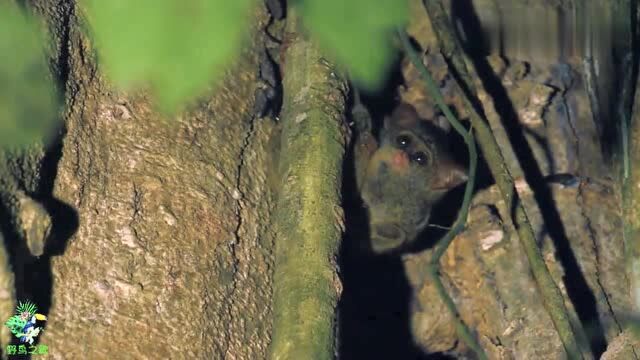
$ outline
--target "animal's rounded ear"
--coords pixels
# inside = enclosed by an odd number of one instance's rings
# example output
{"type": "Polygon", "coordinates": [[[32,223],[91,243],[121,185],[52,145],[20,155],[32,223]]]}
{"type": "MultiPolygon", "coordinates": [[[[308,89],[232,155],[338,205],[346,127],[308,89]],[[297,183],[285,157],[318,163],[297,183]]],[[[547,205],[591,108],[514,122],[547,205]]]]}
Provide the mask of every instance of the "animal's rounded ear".
{"type": "Polygon", "coordinates": [[[395,124],[405,128],[415,127],[419,120],[418,114],[415,108],[411,105],[404,103],[402,103],[394,110],[391,116],[395,124]]]}
{"type": "Polygon", "coordinates": [[[431,186],[434,191],[447,191],[463,183],[468,180],[468,175],[466,169],[448,158],[444,158],[440,162],[435,176],[432,180],[431,186]]]}

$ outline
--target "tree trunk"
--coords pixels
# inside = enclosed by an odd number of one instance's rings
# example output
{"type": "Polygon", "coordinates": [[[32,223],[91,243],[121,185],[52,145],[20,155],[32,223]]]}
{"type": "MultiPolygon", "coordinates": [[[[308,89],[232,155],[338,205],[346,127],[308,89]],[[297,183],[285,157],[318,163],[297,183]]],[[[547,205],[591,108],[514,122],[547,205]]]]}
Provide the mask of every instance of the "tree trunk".
{"type": "Polygon", "coordinates": [[[253,115],[254,94],[259,84],[259,67],[266,40],[264,30],[269,18],[263,6],[256,7],[250,40],[240,58],[217,86],[174,119],[164,119],[154,108],[147,94],[118,92],[102,74],[91,42],[81,31],[83,21],[78,3],[67,1],[33,0],[27,5],[46,20],[55,42],[51,51],[54,67],[64,84],[64,133],[57,158],[47,159],[56,170],[52,196],[65,207],[52,216],[66,222],[56,225],[47,253],[26,270],[23,296],[33,299],[49,316],[40,344],[47,345],[52,358],[221,358],[254,359],[265,358],[271,335],[273,251],[274,236],[267,222],[274,207],[274,196],[268,181],[273,164],[271,138],[276,131],[273,119],[258,119],[253,115]]]}

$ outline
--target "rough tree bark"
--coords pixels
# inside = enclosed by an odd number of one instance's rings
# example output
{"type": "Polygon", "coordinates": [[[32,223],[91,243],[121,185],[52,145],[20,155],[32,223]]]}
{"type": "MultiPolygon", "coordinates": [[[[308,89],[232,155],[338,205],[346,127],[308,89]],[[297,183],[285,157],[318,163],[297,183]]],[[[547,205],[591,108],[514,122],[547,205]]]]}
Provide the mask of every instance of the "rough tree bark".
{"type": "MultiPolygon", "coordinates": [[[[509,65],[496,57],[491,57],[487,69],[474,64],[482,79],[477,79],[482,106],[513,175],[519,178],[517,188],[531,220],[547,266],[560,288],[581,346],[596,356],[603,354],[609,358],[628,359],[637,357],[637,345],[624,329],[624,319],[633,310],[624,260],[621,189],[616,174],[618,167],[602,150],[602,127],[615,126],[614,122],[600,123],[592,112],[580,61],[558,64],[523,63],[511,58],[509,65]],[[560,176],[550,182],[547,175],[572,174],[560,176]]],[[[490,358],[503,359],[536,358],[563,358],[564,351],[559,337],[544,308],[516,233],[509,220],[514,204],[505,204],[494,185],[476,194],[467,230],[456,239],[442,261],[443,275],[465,322],[473,329],[490,358]]],[[[451,320],[432,285],[424,281],[423,270],[431,254],[427,252],[404,257],[406,270],[417,299],[411,322],[417,340],[427,351],[452,351],[458,354],[466,351],[457,340],[451,320]]],[[[426,61],[440,77],[444,91],[458,112],[465,115],[454,86],[444,77],[447,67],[438,56],[427,56],[426,61]]],[[[410,83],[401,96],[423,108],[428,99],[418,88],[416,71],[408,65],[403,71],[410,83]]],[[[417,32],[415,37],[422,46],[433,44],[428,32],[417,32]]],[[[413,23],[412,29],[430,29],[426,17],[413,23]]]]}
{"type": "Polygon", "coordinates": [[[217,87],[176,118],[163,121],[145,93],[122,93],[113,88],[101,73],[91,41],[81,32],[83,21],[79,4],[73,1],[33,0],[24,4],[45,20],[54,40],[51,51],[53,69],[63,83],[65,100],[64,129],[58,156],[45,160],[56,169],[52,197],[65,206],[67,223],[56,229],[54,212],[54,235],[44,256],[26,270],[33,276],[25,281],[22,295],[33,299],[50,317],[39,343],[47,345],[52,358],[217,358],[252,359],[265,358],[271,334],[271,292],[273,234],[267,221],[274,207],[274,197],[267,180],[273,164],[270,138],[276,130],[273,119],[257,119],[253,114],[254,93],[259,84],[258,78],[268,16],[263,6],[256,7],[250,39],[239,59],[217,87]]]}

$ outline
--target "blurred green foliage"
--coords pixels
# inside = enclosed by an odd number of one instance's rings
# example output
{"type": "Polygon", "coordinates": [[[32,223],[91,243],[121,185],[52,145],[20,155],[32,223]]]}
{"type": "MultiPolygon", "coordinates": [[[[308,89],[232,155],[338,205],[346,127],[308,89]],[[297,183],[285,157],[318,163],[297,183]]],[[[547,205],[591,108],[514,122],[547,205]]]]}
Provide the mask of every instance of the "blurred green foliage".
{"type": "Polygon", "coordinates": [[[0,2],[0,147],[20,147],[28,145],[51,134],[55,127],[58,117],[53,82],[47,66],[43,43],[43,35],[37,23],[23,14],[21,10],[10,2],[0,2]]]}
{"type": "MultiPolygon", "coordinates": [[[[110,78],[118,85],[125,88],[142,84],[150,84],[162,109],[171,112],[178,110],[185,102],[202,92],[212,82],[219,78],[242,44],[242,37],[248,33],[249,8],[254,4],[252,0],[191,0],[186,2],[181,0],[138,0],[134,1],[118,0],[86,0],[86,9],[93,34],[96,40],[100,57],[110,78]]],[[[351,75],[360,85],[373,89],[381,84],[392,55],[390,39],[395,27],[407,21],[407,0],[300,0],[293,3],[300,8],[305,23],[312,35],[335,61],[348,69],[351,75]]]]}
{"type": "Polygon", "coordinates": [[[99,58],[111,80],[123,88],[141,85],[150,85],[157,98],[159,106],[167,112],[175,112],[187,101],[206,89],[210,83],[221,75],[242,43],[242,36],[247,34],[249,10],[252,0],[134,0],[85,0],[86,12],[98,50],[99,58]]]}
{"type": "MultiPolygon", "coordinates": [[[[237,54],[249,32],[251,16],[250,10],[257,0],[107,0],[85,0],[81,3],[89,25],[89,32],[95,42],[102,69],[117,86],[126,89],[148,85],[155,95],[160,109],[171,114],[180,110],[186,103],[206,90],[209,85],[219,79],[237,54]]],[[[52,130],[58,117],[53,84],[47,70],[41,33],[35,23],[10,2],[2,2],[0,8],[0,145],[20,145],[30,143],[52,130]]],[[[348,71],[359,85],[372,89],[381,85],[392,58],[391,37],[396,26],[405,23],[407,16],[407,0],[289,0],[293,5],[298,6],[305,25],[331,58],[348,71]]]]}
{"type": "Polygon", "coordinates": [[[396,27],[402,25],[407,21],[408,13],[408,0],[298,0],[293,3],[300,8],[305,24],[319,44],[337,63],[346,67],[354,81],[360,85],[372,91],[381,86],[393,55],[391,37],[395,32],[396,27]]]}

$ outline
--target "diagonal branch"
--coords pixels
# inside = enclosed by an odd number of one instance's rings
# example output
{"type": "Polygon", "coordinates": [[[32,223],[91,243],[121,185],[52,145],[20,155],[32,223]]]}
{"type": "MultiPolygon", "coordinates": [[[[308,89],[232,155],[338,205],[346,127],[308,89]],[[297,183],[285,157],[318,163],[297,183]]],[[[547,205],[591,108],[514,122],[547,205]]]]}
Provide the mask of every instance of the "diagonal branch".
{"type": "Polygon", "coordinates": [[[513,204],[514,209],[512,219],[542,297],[544,305],[559,335],[565,349],[571,358],[581,358],[575,335],[571,326],[564,300],[557,286],[553,280],[543,259],[532,228],[525,210],[516,191],[514,182],[509,170],[506,165],[503,155],[483,115],[479,113],[471,99],[477,99],[477,92],[471,76],[472,69],[468,69],[465,63],[464,54],[453,33],[449,18],[445,11],[441,0],[422,0],[439,41],[442,54],[452,65],[461,80],[460,88],[466,89],[469,96],[463,96],[466,110],[470,117],[481,149],[487,161],[491,172],[506,204],[513,204]]]}

